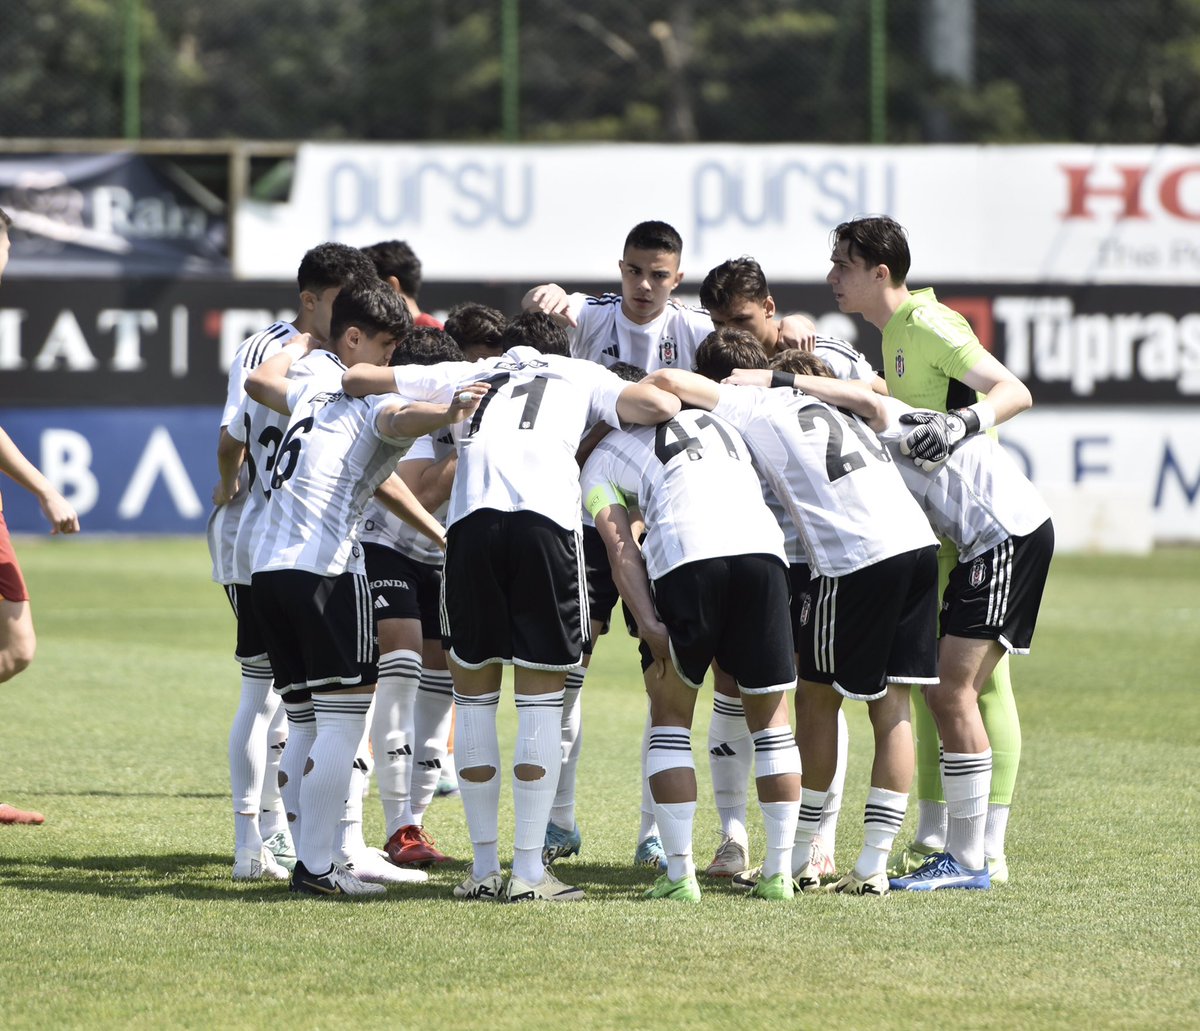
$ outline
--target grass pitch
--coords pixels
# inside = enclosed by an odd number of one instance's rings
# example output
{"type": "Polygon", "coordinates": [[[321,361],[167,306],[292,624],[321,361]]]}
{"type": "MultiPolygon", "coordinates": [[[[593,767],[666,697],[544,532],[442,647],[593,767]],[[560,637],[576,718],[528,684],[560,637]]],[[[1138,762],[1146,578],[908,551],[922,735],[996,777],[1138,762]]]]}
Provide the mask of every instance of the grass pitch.
{"type": "MultiPolygon", "coordinates": [[[[0,755],[0,798],[46,812],[42,828],[0,828],[0,1027],[577,1028],[925,1027],[1195,1027],[1200,1020],[1200,864],[1196,856],[1200,715],[1194,686],[1200,661],[1200,550],[1164,550],[1147,559],[1060,557],[1055,562],[1033,655],[1012,662],[1026,739],[1009,839],[1010,885],[990,891],[875,900],[804,896],[788,906],[762,904],[712,884],[699,907],[650,903],[639,898],[651,875],[629,865],[637,833],[638,759],[644,704],[632,643],[616,634],[602,640],[585,688],[585,743],[578,791],[583,854],[555,868],[589,893],[580,905],[507,907],[457,902],[448,896],[462,866],[435,873],[428,886],[391,890],[387,902],[356,905],[292,898],[284,885],[236,885],[229,880],[232,846],[225,739],[238,696],[232,617],[220,590],[211,584],[202,540],[81,540],[18,540],[40,635],[39,659],[27,673],[4,687],[0,755]]],[[[860,843],[870,740],[864,711],[850,707],[851,763],[837,849],[840,869],[851,863],[860,843]]],[[[704,692],[694,735],[701,788],[695,850],[702,865],[718,840],[703,751],[709,701],[704,692]]],[[[426,823],[446,852],[465,858],[470,847],[459,802],[436,800],[426,823]]],[[[515,718],[508,696],[501,704],[502,754],[510,754],[515,718]]],[[[368,839],[380,844],[383,823],[375,795],[366,802],[368,839]]],[[[501,838],[511,834],[511,807],[506,790],[501,838]]],[[[763,845],[751,802],[752,852],[763,845]]]]}

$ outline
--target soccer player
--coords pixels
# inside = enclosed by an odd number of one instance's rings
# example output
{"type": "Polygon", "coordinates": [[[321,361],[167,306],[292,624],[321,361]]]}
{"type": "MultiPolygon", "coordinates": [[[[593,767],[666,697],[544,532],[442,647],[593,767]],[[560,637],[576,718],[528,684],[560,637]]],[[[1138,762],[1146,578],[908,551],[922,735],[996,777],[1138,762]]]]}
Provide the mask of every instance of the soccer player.
{"type": "MultiPolygon", "coordinates": [[[[935,462],[945,457],[952,445],[965,436],[990,429],[1031,406],[1028,388],[980,344],[964,318],[938,301],[931,289],[910,290],[906,284],[911,258],[904,228],[891,218],[876,215],[842,223],[833,232],[832,266],[827,278],[841,311],[859,314],[881,331],[885,375],[890,394],[915,408],[933,411],[933,415],[912,413],[906,418],[918,420],[906,435],[902,448],[919,460],[935,462]]],[[[988,817],[987,852],[994,882],[1007,881],[1004,840],[1021,751],[1020,724],[1005,656],[998,664],[980,698],[980,708],[993,751],[993,775],[988,817]]],[[[914,713],[918,754],[918,826],[914,842],[897,856],[891,871],[897,874],[912,872],[927,856],[944,848],[946,811],[941,789],[936,728],[927,708],[918,696],[914,713]]],[[[939,588],[943,591],[956,560],[955,549],[948,541],[939,554],[939,588]]]]}
{"type": "MultiPolygon", "coordinates": [[[[278,766],[287,734],[278,696],[272,690],[271,671],[262,637],[254,625],[247,551],[237,552],[236,537],[247,495],[245,475],[232,483],[218,483],[213,493],[214,508],[206,525],[214,581],[223,585],[238,622],[235,656],[241,667],[240,701],[232,723],[228,744],[235,831],[234,880],[285,879],[296,858],[277,781],[278,766]]],[[[230,435],[229,429],[245,396],[244,384],[248,374],[296,334],[310,334],[323,341],[329,338],[333,302],[344,285],[355,280],[377,280],[373,265],[359,250],[340,243],[324,243],[306,252],[298,268],[299,310],[293,322],[278,321],[242,342],[231,363],[217,449],[217,467],[240,467],[245,442],[230,435]]]]}
{"type": "Polygon", "coordinates": [[[413,250],[405,241],[388,240],[363,248],[363,252],[373,263],[380,278],[397,292],[408,308],[415,326],[440,329],[444,326],[438,319],[421,311],[418,300],[422,279],[422,264],[413,250]]]}
{"type": "Polygon", "coordinates": [[[471,872],[455,890],[457,898],[570,901],[582,898],[583,890],[560,882],[541,861],[544,836],[560,770],[561,713],[565,675],[581,661],[587,616],[578,543],[581,501],[575,452],[585,428],[597,421],[655,424],[677,413],[679,400],[644,384],[628,384],[598,365],[569,358],[566,334],[541,312],[528,312],[512,320],[504,333],[505,353],[497,359],[390,370],[350,369],[342,381],[348,393],[364,395],[386,389],[440,403],[457,395],[463,384],[482,379],[489,390],[471,418],[451,429],[459,456],[448,516],[443,629],[449,632],[457,718],[455,742],[460,787],[474,854],[471,872]],[[503,665],[513,665],[518,724],[512,784],[516,822],[512,874],[503,885],[497,846],[500,767],[496,715],[503,665]]]}
{"type": "Polygon", "coordinates": [[[448,313],[445,325],[446,331],[461,349],[464,360],[475,361],[481,358],[496,357],[502,353],[501,340],[508,318],[499,310],[477,302],[463,302],[453,307],[448,313]]]}
{"type": "Polygon", "coordinates": [[[792,852],[800,794],[800,758],[788,721],[786,693],[796,687],[782,531],[765,504],[749,453],[736,430],[707,412],[685,411],[658,426],[608,433],[588,458],[580,477],[587,504],[607,548],[615,580],[638,625],[645,682],[650,699],[651,727],[645,765],[668,867],[646,894],[647,899],[700,900],[692,854],[692,827],[697,797],[690,733],[696,695],[714,658],[738,686],[753,742],[756,781],[767,835],[767,859],[752,895],[773,902],[793,897],[792,852]],[[635,496],[645,515],[646,534],[641,550],[630,527],[626,500],[635,496]]]}
{"type": "MultiPolygon", "coordinates": [[[[680,268],[683,243],[678,231],[663,221],[650,221],[637,224],[628,234],[619,264],[623,292],[593,297],[580,293],[569,293],[553,282],[531,288],[523,298],[522,309],[545,311],[569,329],[572,355],[609,366],[621,360],[651,371],[660,368],[691,368],[696,349],[714,326],[704,310],[682,305],[670,296],[684,278],[680,268]]],[[[814,330],[811,322],[803,317],[790,316],[785,332],[792,347],[811,339],[814,330]]]]}
{"type": "MultiPolygon", "coordinates": [[[[719,667],[714,667],[714,713],[710,722],[708,745],[710,772],[723,837],[705,874],[709,876],[732,877],[740,884],[754,881],[757,871],[744,872],[749,863],[745,819],[748,774],[751,760],[750,738],[736,689],[719,667]]],[[[709,271],[700,288],[700,301],[708,310],[715,328],[739,329],[755,337],[766,358],[777,356],[786,345],[782,327],[763,269],[755,259],[745,256],[727,260],[709,271]]],[[[822,878],[833,878],[837,820],[840,810],[848,752],[848,734],[844,712],[838,711],[838,763],[826,800],[817,836],[813,840],[813,866],[822,878]]],[[[816,334],[812,341],[812,352],[823,358],[839,378],[867,381],[878,391],[886,392],[886,386],[863,355],[843,340],[816,334]]],[[[807,584],[809,572],[799,535],[774,494],[768,489],[764,497],[783,528],[791,581],[807,584]]],[[[732,368],[723,361],[713,361],[712,347],[709,355],[694,370],[720,382],[732,368]]],[[[747,355],[747,363],[756,368],[764,366],[747,355]]]]}
{"type": "MultiPolygon", "coordinates": [[[[801,890],[817,890],[820,880],[810,864],[811,846],[836,765],[838,710],[844,697],[866,701],[875,736],[875,756],[865,814],[865,842],[853,870],[830,888],[843,894],[881,896],[889,891],[885,867],[889,849],[902,823],[912,776],[912,745],[907,684],[937,682],[934,634],[936,625],[936,544],[926,519],[901,480],[887,452],[862,421],[801,392],[719,385],[699,375],[664,369],[648,379],[679,395],[686,404],[702,407],[734,424],[742,433],[761,473],[785,506],[802,537],[814,575],[801,599],[797,643],[800,672],[796,703],[797,734],[805,772],[792,869],[801,890]]],[[[725,329],[713,333],[714,348],[758,347],[746,333],[725,329]]]]}
{"type": "MultiPolygon", "coordinates": [[[[311,382],[287,379],[290,365],[317,345],[310,336],[288,344],[249,376],[246,388],[252,399],[291,416],[272,468],[271,491],[252,565],[253,600],[279,690],[296,705],[310,697],[315,727],[300,786],[296,864],[291,877],[291,891],[318,896],[370,897],[385,892],[382,884],[365,883],[351,870],[335,862],[335,836],[346,809],[356,755],[365,736],[367,715],[378,671],[373,616],[358,535],[365,504],[416,438],[473,412],[483,389],[466,386],[449,405],[410,404],[390,396],[368,402],[311,382]]],[[[412,323],[399,297],[380,283],[337,299],[338,316],[345,310],[345,323],[333,328],[357,349],[363,364],[382,365],[389,359],[397,339],[412,323]]]]}
{"type": "MultiPolygon", "coordinates": [[[[987,889],[991,883],[985,859],[985,828],[992,756],[978,704],[979,693],[1003,653],[1028,654],[1053,549],[1054,534],[1048,506],[1004,449],[987,435],[972,435],[959,442],[945,461],[933,464],[901,457],[899,445],[914,409],[895,399],[878,397],[805,375],[793,381],[798,388],[860,414],[890,448],[905,482],[939,535],[955,544],[958,560],[943,599],[938,684],[923,689],[943,742],[942,775],[949,814],[945,849],[928,857],[916,872],[889,880],[893,890],[987,889]]],[[[794,370],[827,377],[825,370],[804,365],[811,356],[799,354],[794,370]]]]}
{"type": "MultiPolygon", "coordinates": [[[[0,683],[8,681],[26,669],[35,657],[36,639],[28,591],[4,520],[2,500],[0,498],[0,683]]],[[[35,496],[53,534],[78,532],[80,528],[78,516],[72,505],[50,484],[42,473],[26,458],[4,430],[0,427],[0,470],[35,496]]],[[[8,803],[0,803],[0,825],[41,825],[45,818],[40,812],[20,809],[8,803]]],[[[7,265],[11,244],[8,232],[13,220],[0,208],[0,279],[7,265]]]]}

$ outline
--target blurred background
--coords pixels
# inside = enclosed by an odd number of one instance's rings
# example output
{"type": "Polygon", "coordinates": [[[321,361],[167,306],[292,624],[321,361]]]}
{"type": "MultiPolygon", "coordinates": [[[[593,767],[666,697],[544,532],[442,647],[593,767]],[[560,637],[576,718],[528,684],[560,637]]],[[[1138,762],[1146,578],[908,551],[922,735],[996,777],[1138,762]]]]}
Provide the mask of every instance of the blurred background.
{"type": "MultiPolygon", "coordinates": [[[[5,0],[0,9],[5,58],[0,84],[0,205],[14,217],[12,259],[0,290],[0,376],[4,426],[80,508],[86,528],[117,532],[199,532],[205,520],[227,361],[237,342],[295,304],[295,269],[306,248],[329,238],[356,244],[406,238],[426,264],[421,306],[435,314],[470,298],[514,312],[529,285],[550,280],[593,292],[614,289],[623,234],[644,217],[670,220],[684,235],[685,301],[712,265],[740,253],[759,257],[785,310],[804,310],[878,360],[878,333],[835,312],[824,284],[830,228],[854,214],[890,212],[909,228],[914,258],[911,286],[930,286],[970,318],[980,338],[1032,386],[1036,408],[1006,428],[1005,439],[1052,501],[1068,548],[1143,551],[1161,542],[1200,541],[1200,318],[1194,298],[1200,253],[1200,0],[829,0],[564,4],[538,0],[296,0],[286,5],[260,0],[5,0]]],[[[8,489],[4,512],[14,530],[40,531],[37,509],[8,489]]]]}

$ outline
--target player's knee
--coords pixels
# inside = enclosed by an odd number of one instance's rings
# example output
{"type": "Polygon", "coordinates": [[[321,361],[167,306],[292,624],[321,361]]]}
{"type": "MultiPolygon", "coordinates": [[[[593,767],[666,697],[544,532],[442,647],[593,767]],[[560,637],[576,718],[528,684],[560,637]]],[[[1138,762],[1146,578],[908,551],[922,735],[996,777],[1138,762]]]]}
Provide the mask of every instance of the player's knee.
{"type": "Polygon", "coordinates": [[[0,683],[11,679],[26,670],[31,664],[35,656],[36,648],[36,639],[31,635],[14,639],[0,655],[0,683]]]}
{"type": "Polygon", "coordinates": [[[496,774],[496,768],[492,766],[474,766],[461,769],[458,772],[458,778],[473,783],[483,783],[491,780],[496,774]]]}
{"type": "Polygon", "coordinates": [[[526,782],[539,780],[545,777],[546,771],[543,767],[534,764],[522,763],[514,766],[514,776],[519,780],[526,782]]]}

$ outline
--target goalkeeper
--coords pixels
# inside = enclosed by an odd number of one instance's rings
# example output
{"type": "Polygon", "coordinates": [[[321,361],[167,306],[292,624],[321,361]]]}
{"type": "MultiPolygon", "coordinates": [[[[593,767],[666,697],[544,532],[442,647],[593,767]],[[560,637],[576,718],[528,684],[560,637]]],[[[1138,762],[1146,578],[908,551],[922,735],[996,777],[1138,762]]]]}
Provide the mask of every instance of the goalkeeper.
{"type": "MultiPolygon", "coordinates": [[[[832,232],[831,268],[827,278],[842,313],[858,313],[882,332],[883,372],[891,395],[922,411],[907,414],[909,429],[900,447],[919,464],[930,469],[945,459],[956,444],[971,434],[987,431],[1032,406],[1028,388],[980,344],[964,317],[937,301],[932,289],[910,290],[905,284],[911,261],[904,228],[887,216],[870,216],[842,223],[832,232]]],[[[1021,730],[1005,655],[980,695],[979,707],[991,746],[993,767],[984,847],[993,884],[1007,881],[1004,839],[1021,752],[1021,730]]],[[[917,738],[918,828],[913,842],[895,857],[888,871],[894,877],[913,872],[927,856],[944,849],[947,817],[939,770],[939,743],[933,719],[919,693],[914,691],[914,725],[917,738]]],[[[954,547],[944,542],[939,557],[941,591],[957,561],[954,547]]]]}

